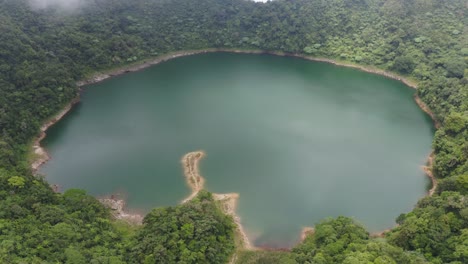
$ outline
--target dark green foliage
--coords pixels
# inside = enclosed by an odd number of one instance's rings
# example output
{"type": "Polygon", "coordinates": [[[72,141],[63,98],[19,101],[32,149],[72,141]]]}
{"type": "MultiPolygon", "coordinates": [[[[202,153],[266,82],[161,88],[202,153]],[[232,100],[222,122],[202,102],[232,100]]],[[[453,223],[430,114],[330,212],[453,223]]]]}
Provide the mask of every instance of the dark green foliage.
{"type": "Polygon", "coordinates": [[[468,195],[468,174],[463,174],[465,175],[461,175],[453,176],[440,180],[438,186],[437,191],[439,194],[445,191],[449,191],[458,192],[463,195],[468,195]]]}
{"type": "Polygon", "coordinates": [[[415,65],[413,59],[408,56],[401,56],[396,58],[395,57],[394,63],[392,68],[396,71],[405,74],[410,74],[413,72],[415,65]]]}
{"type": "Polygon", "coordinates": [[[63,195],[55,194],[43,180],[29,176],[17,176],[0,168],[0,263],[54,263],[58,261],[64,263],[108,263],[99,261],[115,261],[110,263],[122,263],[122,255],[125,244],[124,235],[110,222],[108,210],[93,197],[80,190],[69,190],[63,195]]]}
{"type": "Polygon", "coordinates": [[[444,65],[444,66],[447,71],[447,77],[450,77],[461,78],[464,76],[464,72],[467,67],[467,66],[463,58],[459,57],[455,57],[457,58],[450,58],[444,65]]]}
{"type": "Polygon", "coordinates": [[[406,252],[399,248],[375,239],[370,239],[368,234],[363,227],[355,223],[352,219],[344,217],[339,217],[336,219],[332,219],[324,221],[316,226],[314,234],[306,238],[304,242],[295,247],[292,252],[297,263],[344,263],[348,264],[359,263],[426,263],[422,257],[406,252]]]}
{"type": "Polygon", "coordinates": [[[291,254],[242,254],[241,258],[258,262],[291,261],[291,256],[299,263],[420,263],[419,257],[403,252],[401,248],[421,254],[434,263],[468,263],[468,210],[466,205],[468,185],[468,74],[467,66],[468,44],[466,5],[465,0],[278,0],[265,4],[241,0],[94,0],[70,13],[57,8],[31,9],[28,0],[0,0],[0,263],[111,263],[155,261],[159,258],[169,261],[181,260],[218,263],[226,260],[232,249],[229,219],[223,217],[210,201],[209,195],[187,205],[155,210],[146,219],[147,225],[136,235],[146,243],[135,240],[132,232],[111,222],[108,211],[93,198],[78,190],[71,190],[64,194],[55,194],[42,179],[32,177],[27,159],[32,138],[37,135],[41,124],[74,98],[79,92],[76,82],[98,71],[120,67],[172,51],[188,49],[223,48],[256,49],[310,54],[314,56],[343,60],[397,72],[416,81],[418,85],[417,93],[432,111],[440,125],[433,142],[435,156],[433,172],[441,180],[435,196],[421,200],[413,211],[398,218],[400,226],[389,234],[390,245],[382,241],[371,240],[362,228],[344,217],[317,225],[317,233],[293,250],[291,254]],[[192,234],[192,230],[203,230],[212,235],[192,234]],[[206,223],[212,223],[215,229],[207,228],[206,223]]]}
{"type": "Polygon", "coordinates": [[[144,226],[136,235],[137,245],[131,249],[129,263],[200,263],[226,263],[234,251],[234,224],[232,218],[225,215],[216,205],[210,193],[202,191],[195,199],[185,204],[173,207],[153,209],[144,219],[144,226]]]}
{"type": "Polygon", "coordinates": [[[443,192],[438,196],[427,197],[419,201],[416,209],[409,213],[399,217],[400,226],[392,230],[388,237],[390,242],[407,250],[419,252],[434,263],[445,263],[449,262],[458,263],[466,263],[468,260],[467,242],[468,226],[468,200],[466,195],[464,196],[456,192],[443,192]]]}
{"type": "Polygon", "coordinates": [[[277,251],[260,250],[256,251],[243,251],[238,254],[236,263],[241,264],[295,264],[297,263],[292,253],[287,251],[277,251]]]}
{"type": "Polygon", "coordinates": [[[387,263],[420,264],[427,263],[425,259],[420,254],[407,252],[398,247],[393,246],[387,243],[382,239],[371,239],[365,229],[350,218],[342,217],[325,220],[315,226],[315,233],[309,236],[300,244],[293,248],[291,252],[277,252],[259,251],[241,252],[238,257],[237,263],[244,263],[293,264],[300,263],[335,264],[341,263],[348,264],[372,263],[381,264],[387,263]]]}
{"type": "Polygon", "coordinates": [[[435,158],[433,171],[438,177],[442,178],[464,174],[468,173],[468,115],[463,113],[451,112],[446,118],[443,127],[437,131],[433,145],[436,154],[435,158]]]}

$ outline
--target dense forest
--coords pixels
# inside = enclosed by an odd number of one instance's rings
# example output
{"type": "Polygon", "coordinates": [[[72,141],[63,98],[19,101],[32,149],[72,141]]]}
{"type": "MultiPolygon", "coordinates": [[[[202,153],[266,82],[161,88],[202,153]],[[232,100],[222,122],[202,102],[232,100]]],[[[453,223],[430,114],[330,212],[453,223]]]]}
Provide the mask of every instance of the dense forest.
{"type": "Polygon", "coordinates": [[[468,263],[468,21],[466,0],[277,0],[266,3],[259,3],[243,0],[97,0],[72,1],[77,5],[34,5],[32,0],[0,0],[0,263],[227,263],[234,253],[239,263],[468,263]],[[439,126],[433,139],[434,159],[432,170],[439,183],[434,195],[421,199],[412,211],[396,217],[397,226],[382,238],[371,238],[366,230],[349,218],[328,219],[316,224],[316,232],[290,251],[244,251],[235,247],[234,225],[231,219],[223,214],[209,193],[203,192],[195,200],[180,206],[155,209],[146,216],[142,227],[135,227],[112,219],[109,210],[84,191],[72,189],[62,193],[55,193],[41,176],[33,174],[30,167],[32,142],[42,124],[79,94],[76,82],[88,78],[97,72],[113,69],[175,51],[207,48],[261,50],[303,54],[353,63],[396,73],[418,83],[417,94],[433,113],[439,126]]]}

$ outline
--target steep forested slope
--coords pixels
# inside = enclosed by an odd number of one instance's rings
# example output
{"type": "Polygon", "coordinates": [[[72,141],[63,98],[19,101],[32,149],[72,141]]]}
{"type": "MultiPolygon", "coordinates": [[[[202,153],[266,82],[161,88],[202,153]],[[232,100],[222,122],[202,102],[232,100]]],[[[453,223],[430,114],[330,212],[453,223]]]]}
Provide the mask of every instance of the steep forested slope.
{"type": "MultiPolygon", "coordinates": [[[[135,232],[112,222],[107,211],[94,199],[75,189],[64,194],[55,194],[42,179],[33,177],[28,164],[29,147],[41,124],[78,94],[76,82],[99,70],[114,68],[172,51],[188,49],[219,48],[257,49],[298,53],[341,60],[395,72],[408,77],[418,83],[418,94],[433,112],[441,127],[437,130],[433,145],[435,153],[433,172],[440,180],[435,196],[423,198],[413,211],[397,218],[399,226],[387,235],[387,242],[367,242],[359,227],[339,229],[339,236],[330,231],[315,235],[288,254],[289,260],[301,263],[359,263],[364,260],[377,263],[408,263],[404,259],[415,254],[404,253],[394,246],[419,254],[434,263],[468,263],[468,69],[468,21],[466,0],[279,0],[266,4],[240,0],[90,0],[72,10],[52,7],[44,9],[31,8],[29,0],[0,0],[0,245],[0,263],[22,263],[64,262],[74,263],[118,263],[128,260],[129,256],[156,256],[149,248],[164,245],[160,237],[136,242],[146,231],[135,232]],[[345,252],[363,253],[358,256],[341,256],[345,252]],[[376,255],[386,256],[378,261],[376,255]],[[352,239],[340,239],[348,235],[352,239]]],[[[152,230],[156,222],[148,217],[144,229],[152,230]]],[[[226,251],[206,260],[218,260],[230,252],[226,251]]],[[[215,216],[228,231],[233,226],[215,216]]],[[[228,249],[233,242],[228,235],[223,242],[228,249]]],[[[167,209],[177,222],[178,210],[167,209]]],[[[197,263],[193,258],[188,254],[187,263],[197,263]]],[[[337,229],[326,225],[322,225],[325,230],[337,229]]],[[[171,217],[160,217],[164,223],[171,217]]],[[[147,257],[148,264],[155,258],[147,257]]]]}

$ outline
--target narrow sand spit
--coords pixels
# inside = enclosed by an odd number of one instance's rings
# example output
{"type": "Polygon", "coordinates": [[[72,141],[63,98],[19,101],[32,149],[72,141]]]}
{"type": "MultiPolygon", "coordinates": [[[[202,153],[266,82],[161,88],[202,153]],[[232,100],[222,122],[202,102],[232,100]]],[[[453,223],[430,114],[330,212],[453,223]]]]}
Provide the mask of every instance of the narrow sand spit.
{"type": "MultiPolygon", "coordinates": [[[[180,203],[186,203],[195,198],[200,191],[203,190],[205,181],[199,172],[199,161],[206,155],[201,151],[196,151],[185,154],[181,160],[187,183],[193,192],[189,196],[180,203]]],[[[213,194],[214,201],[220,201],[221,208],[224,213],[232,217],[236,226],[236,231],[239,235],[241,239],[241,245],[242,249],[252,250],[256,249],[251,244],[241,224],[241,218],[236,214],[237,202],[240,195],[236,193],[230,193],[226,194],[213,194]]],[[[132,214],[125,211],[125,201],[120,199],[108,198],[103,198],[98,200],[112,210],[112,215],[117,219],[123,220],[132,224],[142,224],[144,216],[137,214],[132,214]]]]}
{"type": "Polygon", "coordinates": [[[199,169],[198,165],[200,160],[205,156],[204,152],[200,151],[190,152],[184,155],[181,161],[184,170],[184,174],[186,178],[187,183],[192,191],[191,195],[182,201],[183,204],[191,200],[204,188],[204,184],[205,180],[199,173],[199,169]]]}
{"type": "MultiPolygon", "coordinates": [[[[199,168],[199,162],[206,154],[202,151],[196,151],[194,152],[190,152],[184,155],[181,161],[182,165],[184,169],[184,174],[186,178],[187,183],[192,190],[190,196],[183,200],[182,203],[188,202],[197,196],[197,195],[204,187],[205,179],[200,175],[199,168]]],[[[237,202],[240,195],[236,193],[222,194],[218,194],[214,193],[213,198],[217,201],[219,201],[222,207],[223,212],[228,215],[232,216],[233,219],[236,225],[236,230],[240,236],[242,245],[240,246],[244,249],[253,250],[254,248],[251,244],[246,233],[243,228],[240,217],[236,214],[237,202]]]]}

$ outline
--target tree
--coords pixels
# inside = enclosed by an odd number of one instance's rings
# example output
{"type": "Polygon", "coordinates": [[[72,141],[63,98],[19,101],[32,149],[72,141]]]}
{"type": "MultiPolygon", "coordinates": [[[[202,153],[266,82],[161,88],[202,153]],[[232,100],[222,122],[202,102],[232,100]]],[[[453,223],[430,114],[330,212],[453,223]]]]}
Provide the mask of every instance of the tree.
{"type": "Polygon", "coordinates": [[[463,130],[464,130],[468,129],[468,115],[465,115],[461,113],[453,112],[447,116],[447,117],[445,121],[445,130],[450,133],[455,134],[459,133],[463,130]]]}
{"type": "Polygon", "coordinates": [[[136,236],[136,243],[134,244],[129,262],[136,263],[225,263],[234,251],[234,224],[231,217],[224,215],[215,203],[210,193],[205,191],[201,191],[196,198],[180,206],[154,209],[144,218],[144,227],[140,230],[136,236]]]}
{"type": "Polygon", "coordinates": [[[18,176],[12,176],[12,177],[8,179],[8,184],[13,187],[17,189],[19,189],[24,188],[25,184],[25,178],[18,176]]]}
{"type": "Polygon", "coordinates": [[[66,260],[65,264],[86,264],[87,262],[85,257],[77,250],[71,247],[65,250],[65,254],[66,260]]]}
{"type": "Polygon", "coordinates": [[[458,57],[454,58],[452,58],[447,61],[444,65],[444,66],[447,71],[447,77],[450,77],[461,78],[464,76],[464,72],[466,67],[466,63],[465,62],[462,58],[458,57]]]}
{"type": "Polygon", "coordinates": [[[393,65],[393,69],[399,72],[405,74],[411,74],[415,66],[413,59],[408,56],[400,56],[396,58],[393,65]]]}

